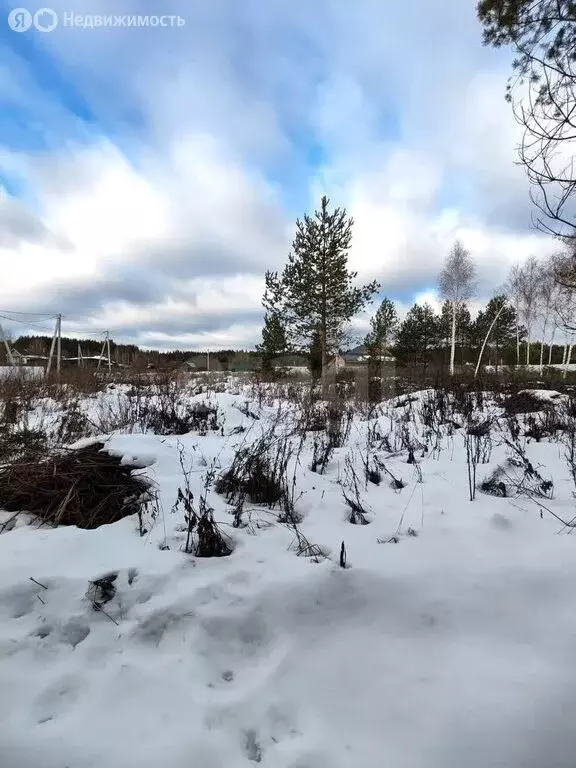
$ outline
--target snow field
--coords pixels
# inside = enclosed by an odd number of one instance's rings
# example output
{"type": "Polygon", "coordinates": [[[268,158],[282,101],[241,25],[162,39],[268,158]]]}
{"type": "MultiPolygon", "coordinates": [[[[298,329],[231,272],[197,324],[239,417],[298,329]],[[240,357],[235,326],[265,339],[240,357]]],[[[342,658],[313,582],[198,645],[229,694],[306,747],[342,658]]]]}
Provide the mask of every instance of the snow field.
{"type": "MultiPolygon", "coordinates": [[[[576,698],[571,669],[576,627],[571,595],[576,574],[575,541],[536,500],[478,495],[470,503],[463,435],[443,435],[441,451],[416,452],[417,468],[406,463],[406,451],[380,453],[388,469],[406,485],[394,491],[386,480],[361,490],[372,523],[351,526],[338,479],[344,478],[347,455],[360,467],[369,423],[356,418],[345,447],[336,449],[324,476],[309,471],[310,445],[299,459],[297,506],[304,535],[331,556],[317,563],[294,553],[294,532],[277,522],[277,512],[251,506],[249,527],[232,529],[230,509],[213,491],[207,497],[235,550],[229,558],[197,559],[180,551],[186,536],[181,515],[171,512],[181,480],[180,451],[191,464],[194,493],[200,494],[208,467],[227,468],[238,446],[257,437],[273,417],[275,407],[261,409],[257,423],[239,412],[244,396],[217,394],[225,434],[169,436],[112,434],[108,448],[151,465],[141,471],[157,481],[162,511],[149,533],[141,539],[132,517],[90,532],[74,528],[38,529],[20,520],[14,529],[0,535],[0,768],[248,767],[255,764],[273,768],[441,768],[480,767],[562,768],[574,765],[576,698]],[[89,597],[90,582],[114,571],[114,596],[97,612],[89,597]],[[345,541],[349,568],[337,566],[341,542],[345,541]],[[248,431],[231,434],[240,425],[248,431]]],[[[547,441],[527,445],[528,455],[544,476],[554,481],[554,498],[541,501],[565,520],[573,517],[573,487],[561,444],[547,441]]],[[[507,456],[507,448],[495,440],[489,464],[478,466],[478,482],[507,456]]],[[[379,420],[382,433],[408,409],[391,407],[379,420]]],[[[422,432],[416,420],[409,428],[422,432]]]]}

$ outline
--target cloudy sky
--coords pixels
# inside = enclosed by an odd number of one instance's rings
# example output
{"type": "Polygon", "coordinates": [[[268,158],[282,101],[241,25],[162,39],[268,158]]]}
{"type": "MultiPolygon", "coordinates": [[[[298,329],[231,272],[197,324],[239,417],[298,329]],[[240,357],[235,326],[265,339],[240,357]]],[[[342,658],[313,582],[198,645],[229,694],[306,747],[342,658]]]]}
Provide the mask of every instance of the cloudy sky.
{"type": "Polygon", "coordinates": [[[551,241],[531,230],[527,182],[515,160],[516,126],[503,94],[511,62],[507,52],[483,48],[473,0],[308,0],[76,0],[50,0],[61,21],[52,33],[11,31],[7,14],[17,5],[4,5],[0,41],[0,185],[0,311],[63,313],[63,332],[72,334],[109,329],[114,339],[147,347],[201,349],[249,348],[259,341],[264,270],[283,266],[292,238],[295,218],[315,206],[324,192],[356,219],[351,263],[362,280],[379,279],[384,293],[406,307],[433,294],[441,262],[458,236],[473,253],[478,263],[480,300],[501,285],[512,262],[550,251],[551,241]],[[186,21],[180,28],[82,28],[63,25],[63,14],[177,14],[186,21]]]}

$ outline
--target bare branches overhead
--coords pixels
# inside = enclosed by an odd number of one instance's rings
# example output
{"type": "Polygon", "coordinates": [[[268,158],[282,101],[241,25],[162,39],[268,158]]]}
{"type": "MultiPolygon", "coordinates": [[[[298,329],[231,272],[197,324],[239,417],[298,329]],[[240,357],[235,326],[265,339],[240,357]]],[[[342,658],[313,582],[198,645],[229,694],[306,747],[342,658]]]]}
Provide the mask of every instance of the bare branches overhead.
{"type": "Polygon", "coordinates": [[[524,131],[519,147],[519,161],[525,168],[532,187],[530,195],[536,209],[533,219],[535,227],[554,236],[576,239],[576,167],[574,161],[576,149],[576,6],[574,0],[479,0],[478,15],[484,29],[484,43],[497,47],[509,44],[515,52],[514,75],[508,83],[506,97],[513,105],[515,117],[524,131]]]}

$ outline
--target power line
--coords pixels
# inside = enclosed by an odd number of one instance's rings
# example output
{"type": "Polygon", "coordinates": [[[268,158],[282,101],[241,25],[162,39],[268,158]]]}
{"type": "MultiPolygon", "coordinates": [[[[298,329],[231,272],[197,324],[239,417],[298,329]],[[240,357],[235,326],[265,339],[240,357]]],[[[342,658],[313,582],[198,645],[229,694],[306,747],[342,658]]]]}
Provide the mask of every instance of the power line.
{"type": "Polygon", "coordinates": [[[49,318],[56,318],[58,314],[50,313],[41,313],[21,312],[17,311],[0,309],[0,313],[7,314],[14,314],[22,316],[31,316],[49,318]]]}
{"type": "Polygon", "coordinates": [[[88,331],[80,329],[73,328],[69,332],[79,335],[90,336],[104,336],[106,332],[105,330],[95,331],[88,331]]]}
{"type": "Polygon", "coordinates": [[[35,327],[52,332],[52,328],[45,326],[33,321],[26,321],[13,318],[3,314],[0,314],[0,317],[12,323],[17,323],[23,325],[27,328],[35,327]]]}

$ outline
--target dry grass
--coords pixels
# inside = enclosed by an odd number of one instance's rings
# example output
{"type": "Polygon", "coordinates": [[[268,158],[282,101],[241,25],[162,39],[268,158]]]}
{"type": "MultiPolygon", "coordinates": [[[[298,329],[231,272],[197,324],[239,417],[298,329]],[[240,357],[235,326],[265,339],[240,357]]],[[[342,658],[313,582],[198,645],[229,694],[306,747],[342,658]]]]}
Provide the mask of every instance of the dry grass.
{"type": "Polygon", "coordinates": [[[34,461],[28,455],[27,460],[7,465],[0,469],[0,507],[9,512],[33,514],[43,523],[51,525],[72,525],[85,529],[92,529],[115,522],[127,516],[138,514],[142,526],[142,514],[146,506],[154,503],[155,493],[151,484],[146,478],[134,476],[132,472],[136,467],[122,463],[122,458],[106,453],[103,443],[96,443],[77,450],[61,451],[43,459],[34,461]]]}

